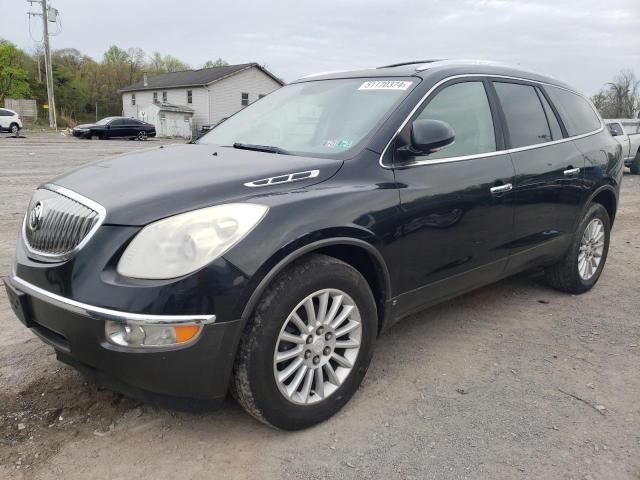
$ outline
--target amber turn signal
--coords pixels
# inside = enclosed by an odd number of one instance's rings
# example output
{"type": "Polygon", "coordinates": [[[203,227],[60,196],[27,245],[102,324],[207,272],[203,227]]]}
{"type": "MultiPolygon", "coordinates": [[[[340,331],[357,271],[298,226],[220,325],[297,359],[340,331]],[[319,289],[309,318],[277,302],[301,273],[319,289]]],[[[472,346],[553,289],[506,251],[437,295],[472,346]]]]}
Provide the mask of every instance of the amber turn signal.
{"type": "Polygon", "coordinates": [[[175,329],[175,340],[178,344],[187,342],[195,337],[199,332],[201,327],[197,325],[187,325],[185,326],[178,326],[174,327],[175,329]]]}

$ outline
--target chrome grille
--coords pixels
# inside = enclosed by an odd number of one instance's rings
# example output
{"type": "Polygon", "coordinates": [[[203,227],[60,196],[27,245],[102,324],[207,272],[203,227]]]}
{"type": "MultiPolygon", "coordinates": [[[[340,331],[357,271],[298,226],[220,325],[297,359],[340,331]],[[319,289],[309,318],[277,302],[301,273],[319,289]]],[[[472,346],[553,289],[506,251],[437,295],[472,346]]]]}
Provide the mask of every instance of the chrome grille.
{"type": "Polygon", "coordinates": [[[47,185],[35,191],[33,195],[23,223],[23,235],[30,256],[37,259],[48,260],[63,260],[68,258],[76,251],[83,247],[97,229],[104,218],[104,208],[90,200],[66,189],[53,185],[47,185]]]}

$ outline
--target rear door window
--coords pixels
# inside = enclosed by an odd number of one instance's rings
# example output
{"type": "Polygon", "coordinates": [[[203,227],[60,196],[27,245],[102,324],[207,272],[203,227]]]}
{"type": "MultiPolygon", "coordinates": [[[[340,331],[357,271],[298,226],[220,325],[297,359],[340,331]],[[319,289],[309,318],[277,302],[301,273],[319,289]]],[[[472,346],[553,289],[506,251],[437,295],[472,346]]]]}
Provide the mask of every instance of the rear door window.
{"type": "Polygon", "coordinates": [[[548,142],[552,140],[552,134],[540,99],[533,86],[520,84],[500,82],[493,82],[505,116],[512,148],[516,148],[548,142]]]}
{"type": "Polygon", "coordinates": [[[562,130],[558,119],[555,113],[551,107],[543,93],[537,88],[537,92],[544,109],[551,131],[553,140],[557,140],[563,138],[562,130]]]}
{"type": "Polygon", "coordinates": [[[577,94],[570,91],[555,87],[550,86],[545,88],[555,106],[559,111],[570,136],[579,135],[594,132],[600,128],[601,122],[598,116],[588,100],[577,94]]]}
{"type": "Polygon", "coordinates": [[[496,151],[496,144],[492,114],[484,86],[481,81],[468,81],[447,86],[433,97],[419,115],[417,119],[428,119],[444,121],[452,127],[455,133],[455,139],[454,143],[439,151],[429,154],[426,159],[437,159],[473,155],[496,151]]]}

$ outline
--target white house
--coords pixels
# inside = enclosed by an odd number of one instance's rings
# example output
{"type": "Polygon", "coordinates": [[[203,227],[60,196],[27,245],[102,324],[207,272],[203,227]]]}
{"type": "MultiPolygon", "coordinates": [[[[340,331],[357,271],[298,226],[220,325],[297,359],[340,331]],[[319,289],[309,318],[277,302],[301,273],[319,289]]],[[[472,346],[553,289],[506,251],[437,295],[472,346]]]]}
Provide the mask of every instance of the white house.
{"type": "Polygon", "coordinates": [[[171,136],[166,133],[161,133],[160,119],[166,120],[165,132],[176,131],[176,128],[169,128],[169,123],[176,126],[178,118],[187,123],[187,116],[191,115],[190,125],[196,130],[206,125],[213,125],[263,96],[283,86],[284,82],[256,63],[250,63],[193,70],[188,70],[162,74],[147,78],[146,73],[144,80],[121,89],[123,105],[123,116],[139,118],[155,124],[159,136],[171,136]]]}

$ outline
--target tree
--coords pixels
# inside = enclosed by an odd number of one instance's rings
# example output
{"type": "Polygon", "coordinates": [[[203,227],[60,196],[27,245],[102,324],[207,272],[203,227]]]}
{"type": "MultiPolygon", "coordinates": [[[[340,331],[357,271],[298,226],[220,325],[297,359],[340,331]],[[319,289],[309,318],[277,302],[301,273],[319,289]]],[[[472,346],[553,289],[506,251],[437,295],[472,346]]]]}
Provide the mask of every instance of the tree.
{"type": "Polygon", "coordinates": [[[120,48],[113,44],[104,54],[103,59],[103,63],[110,65],[123,65],[129,61],[129,57],[126,51],[120,48]]]}
{"type": "Polygon", "coordinates": [[[610,82],[606,83],[604,88],[598,93],[592,97],[593,103],[604,118],[632,118],[640,112],[640,80],[636,79],[634,72],[627,70],[623,70],[610,82]]]}
{"type": "Polygon", "coordinates": [[[154,52],[149,63],[149,71],[154,74],[158,74],[186,70],[190,68],[189,65],[183,62],[179,59],[169,54],[163,56],[158,52],[154,52]]]}
{"type": "Polygon", "coordinates": [[[29,59],[25,52],[19,49],[14,45],[6,41],[0,41],[0,105],[3,105],[6,97],[24,98],[31,96],[31,90],[29,82],[29,73],[27,67],[29,59]]]}
{"type": "Polygon", "coordinates": [[[216,67],[227,66],[230,64],[224,60],[220,58],[219,57],[216,61],[209,60],[204,64],[202,68],[211,68],[216,67]]]}

